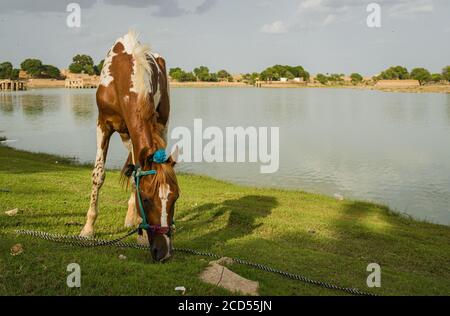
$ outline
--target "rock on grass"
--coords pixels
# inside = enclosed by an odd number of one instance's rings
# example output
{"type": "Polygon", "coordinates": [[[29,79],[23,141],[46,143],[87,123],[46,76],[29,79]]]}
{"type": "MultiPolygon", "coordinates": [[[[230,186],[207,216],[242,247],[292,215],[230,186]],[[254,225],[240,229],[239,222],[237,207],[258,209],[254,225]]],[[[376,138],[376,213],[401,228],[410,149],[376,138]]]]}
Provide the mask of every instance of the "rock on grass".
{"type": "Polygon", "coordinates": [[[248,280],[226,268],[223,264],[231,264],[233,261],[229,258],[222,258],[218,260],[210,262],[208,267],[201,273],[200,278],[203,281],[207,283],[222,287],[230,291],[235,292],[239,292],[246,295],[258,296],[259,283],[255,281],[248,280]]]}
{"type": "Polygon", "coordinates": [[[20,209],[16,208],[9,211],[6,211],[5,214],[9,216],[14,216],[18,214],[19,210],[20,209]]]}
{"type": "Polygon", "coordinates": [[[24,250],[22,244],[18,243],[20,244],[16,244],[11,247],[10,252],[12,256],[17,256],[23,253],[24,250]]]}

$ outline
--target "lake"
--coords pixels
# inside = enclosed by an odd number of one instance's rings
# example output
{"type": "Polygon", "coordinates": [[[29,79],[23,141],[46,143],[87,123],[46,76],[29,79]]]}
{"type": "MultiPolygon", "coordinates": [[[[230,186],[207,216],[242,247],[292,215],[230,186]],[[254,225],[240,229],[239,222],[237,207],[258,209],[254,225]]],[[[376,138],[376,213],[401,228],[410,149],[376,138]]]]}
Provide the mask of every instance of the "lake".
{"type": "MultiPolygon", "coordinates": [[[[271,174],[260,174],[260,163],[180,163],[177,168],[182,171],[207,175],[241,184],[250,185],[289,188],[332,195],[340,194],[346,198],[372,201],[387,205],[396,211],[432,222],[450,225],[450,94],[387,93],[367,90],[305,88],[301,89],[213,88],[177,88],[171,90],[172,112],[170,127],[183,126],[193,128],[194,119],[201,118],[204,126],[217,126],[223,128],[229,126],[280,127],[280,166],[278,172],[271,174]]],[[[96,119],[95,90],[42,89],[22,92],[0,92],[0,135],[16,141],[8,143],[13,147],[31,151],[52,153],[78,158],[80,162],[93,162],[96,150],[96,119]]],[[[112,140],[106,166],[112,168],[121,167],[127,154],[117,134],[112,140]]]]}

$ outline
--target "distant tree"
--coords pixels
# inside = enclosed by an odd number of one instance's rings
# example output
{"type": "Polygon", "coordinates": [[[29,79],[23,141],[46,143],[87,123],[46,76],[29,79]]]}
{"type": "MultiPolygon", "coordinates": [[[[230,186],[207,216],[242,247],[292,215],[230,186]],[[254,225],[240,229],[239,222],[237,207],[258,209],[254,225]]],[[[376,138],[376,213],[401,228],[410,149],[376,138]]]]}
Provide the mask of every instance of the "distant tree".
{"type": "Polygon", "coordinates": [[[95,72],[93,59],[89,55],[77,54],[77,55],[73,57],[73,61],[69,66],[69,68],[70,72],[75,73],[87,73],[85,74],[93,75],[95,72]]]}
{"type": "Polygon", "coordinates": [[[287,72],[289,72],[293,74],[295,78],[303,78],[304,81],[308,81],[310,76],[308,72],[304,70],[305,69],[301,66],[297,66],[293,67],[289,66],[284,66],[287,72]]]}
{"type": "Polygon", "coordinates": [[[210,73],[209,76],[206,81],[213,82],[217,82],[219,81],[218,74],[216,73],[210,73]]]}
{"type": "Polygon", "coordinates": [[[46,78],[59,79],[61,76],[60,70],[56,67],[51,65],[44,65],[41,67],[41,71],[39,75],[39,78],[46,78]]]}
{"type": "Polygon", "coordinates": [[[328,81],[330,81],[336,84],[340,84],[343,83],[344,79],[343,80],[344,74],[332,74],[328,76],[328,81]]]}
{"type": "Polygon", "coordinates": [[[393,66],[384,71],[379,75],[380,79],[390,80],[401,79],[409,79],[409,74],[408,70],[404,67],[400,66],[393,66]]]}
{"type": "Polygon", "coordinates": [[[204,66],[200,66],[196,68],[195,68],[193,72],[199,81],[210,81],[210,75],[208,67],[204,66]]]}
{"type": "Polygon", "coordinates": [[[295,78],[294,73],[293,75],[290,71],[286,71],[288,72],[285,72],[285,78],[290,79],[288,80],[293,80],[295,78]]]}
{"type": "Polygon", "coordinates": [[[49,78],[58,79],[61,77],[60,70],[56,67],[52,65],[43,65],[40,59],[25,59],[21,64],[21,69],[27,72],[27,74],[31,76],[33,78],[49,78]]]}
{"type": "Polygon", "coordinates": [[[322,84],[325,85],[328,83],[328,77],[325,75],[320,73],[316,75],[316,80],[322,84]]]}
{"type": "Polygon", "coordinates": [[[266,69],[260,73],[259,78],[263,81],[272,81],[274,76],[273,72],[271,68],[268,68],[266,69]]]}
{"type": "Polygon", "coordinates": [[[219,80],[223,81],[227,81],[229,82],[233,81],[233,78],[230,73],[229,73],[225,70],[221,70],[219,71],[218,71],[217,75],[219,79],[219,80]]]}
{"type": "Polygon", "coordinates": [[[13,67],[12,63],[8,62],[4,62],[0,64],[0,79],[11,79],[12,71],[13,71],[13,67]]]}
{"type": "Polygon", "coordinates": [[[179,80],[181,82],[193,82],[197,81],[197,78],[195,74],[191,72],[185,72],[183,71],[182,75],[179,80]]]}
{"type": "Polygon", "coordinates": [[[40,77],[43,67],[41,60],[37,59],[25,59],[21,64],[21,69],[27,72],[27,74],[34,78],[36,78],[40,77]]]}
{"type": "Polygon", "coordinates": [[[251,78],[251,74],[249,73],[245,73],[247,74],[242,74],[242,81],[246,83],[250,83],[251,78]]]}
{"type": "Polygon", "coordinates": [[[410,76],[410,78],[417,80],[421,83],[419,84],[423,84],[431,80],[431,75],[429,71],[424,68],[415,68],[411,71],[410,76]]]}
{"type": "Polygon", "coordinates": [[[276,65],[266,68],[260,75],[260,79],[266,81],[276,81],[283,77],[286,78],[290,77],[292,79],[297,77],[302,78],[306,81],[308,81],[310,76],[309,73],[304,70],[302,66],[295,66],[295,67],[287,65],[276,65]]]}
{"type": "Polygon", "coordinates": [[[169,70],[169,74],[172,79],[174,80],[181,81],[181,79],[184,73],[185,73],[181,68],[177,67],[176,68],[172,68],[169,70]]]}
{"type": "Polygon", "coordinates": [[[431,81],[437,83],[443,80],[443,75],[439,73],[434,73],[436,74],[432,74],[431,77],[431,81]]]}
{"type": "Polygon", "coordinates": [[[444,80],[450,81],[450,66],[445,66],[447,67],[444,67],[442,71],[442,75],[444,80]]]}
{"type": "Polygon", "coordinates": [[[247,83],[248,84],[254,85],[259,78],[259,74],[255,72],[253,73],[248,73],[243,75],[242,78],[243,82],[247,83]]]}
{"type": "Polygon", "coordinates": [[[16,68],[12,69],[11,74],[9,79],[14,80],[18,80],[19,78],[20,69],[14,69],[16,68]]]}
{"type": "Polygon", "coordinates": [[[101,60],[99,64],[95,66],[94,65],[94,70],[96,75],[100,75],[103,68],[104,63],[104,59],[102,60],[101,60]]]}
{"type": "Polygon", "coordinates": [[[96,74],[95,67],[94,65],[85,65],[83,72],[88,74],[90,75],[94,75],[96,74]]]}
{"type": "Polygon", "coordinates": [[[79,64],[75,63],[73,63],[69,66],[69,70],[71,73],[75,73],[78,74],[83,72],[83,66],[79,64]]]}
{"type": "Polygon", "coordinates": [[[267,69],[263,71],[260,75],[260,79],[266,81],[279,81],[281,77],[281,76],[277,70],[273,68],[267,68],[267,69]]]}
{"type": "Polygon", "coordinates": [[[356,85],[362,82],[363,81],[363,77],[358,73],[353,73],[350,75],[351,81],[354,85],[356,85]]]}

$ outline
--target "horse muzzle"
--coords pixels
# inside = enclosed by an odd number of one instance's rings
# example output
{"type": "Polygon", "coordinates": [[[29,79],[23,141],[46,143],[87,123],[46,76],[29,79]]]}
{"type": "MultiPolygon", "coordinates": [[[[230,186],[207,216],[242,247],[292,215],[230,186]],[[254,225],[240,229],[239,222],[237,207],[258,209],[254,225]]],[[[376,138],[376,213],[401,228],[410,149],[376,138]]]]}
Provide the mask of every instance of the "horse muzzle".
{"type": "Polygon", "coordinates": [[[172,253],[172,241],[170,237],[169,237],[165,234],[161,234],[159,235],[155,235],[151,238],[150,245],[150,251],[153,259],[157,262],[161,262],[165,261],[170,258],[170,257],[172,253]]]}

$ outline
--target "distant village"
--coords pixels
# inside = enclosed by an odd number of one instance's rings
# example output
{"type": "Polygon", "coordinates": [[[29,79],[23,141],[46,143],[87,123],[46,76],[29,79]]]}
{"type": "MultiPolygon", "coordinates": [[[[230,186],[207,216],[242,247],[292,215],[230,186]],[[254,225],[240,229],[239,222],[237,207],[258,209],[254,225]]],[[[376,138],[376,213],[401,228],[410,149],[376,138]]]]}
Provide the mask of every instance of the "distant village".
{"type": "MultiPolygon", "coordinates": [[[[376,75],[369,77],[365,77],[357,73],[347,74],[321,74],[311,75],[301,66],[275,65],[266,69],[259,73],[231,74],[225,70],[220,70],[216,73],[212,72],[205,66],[200,66],[191,71],[186,71],[178,67],[169,69],[169,78],[172,86],[244,86],[267,87],[317,87],[338,86],[388,88],[415,88],[428,85],[450,85],[450,66],[444,67],[441,73],[431,73],[423,68],[415,68],[410,72],[403,66],[393,66],[376,75]]],[[[100,80],[100,74],[103,67],[103,60],[97,66],[89,55],[78,55],[73,57],[72,62],[67,69],[60,70],[52,65],[46,65],[37,59],[27,59],[22,62],[19,69],[13,67],[10,62],[0,62],[0,90],[5,91],[9,90],[16,91],[31,88],[68,88],[81,89],[98,87],[100,80]]]]}

